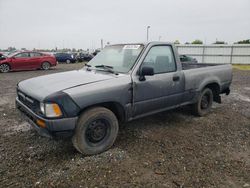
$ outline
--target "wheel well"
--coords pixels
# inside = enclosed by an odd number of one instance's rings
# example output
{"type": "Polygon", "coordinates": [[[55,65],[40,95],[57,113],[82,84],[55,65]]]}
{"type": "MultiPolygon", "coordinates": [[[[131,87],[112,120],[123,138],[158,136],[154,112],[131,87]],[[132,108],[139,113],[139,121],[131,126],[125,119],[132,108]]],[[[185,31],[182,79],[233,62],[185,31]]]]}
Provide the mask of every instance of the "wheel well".
{"type": "Polygon", "coordinates": [[[85,111],[90,108],[97,107],[104,107],[110,110],[114,113],[118,120],[118,121],[123,122],[125,121],[125,111],[122,105],[116,102],[106,102],[104,103],[100,103],[96,104],[86,107],[80,111],[79,115],[85,111]]]}
{"type": "Polygon", "coordinates": [[[46,62],[50,64],[50,66],[52,66],[51,62],[47,61],[42,61],[40,65],[41,69],[43,65],[43,63],[47,63],[46,62]]]}
{"type": "Polygon", "coordinates": [[[51,65],[52,64],[48,61],[44,61],[40,64],[42,65],[42,64],[47,62],[48,63],[51,65]]]}
{"type": "Polygon", "coordinates": [[[11,66],[9,62],[6,62],[1,64],[6,64],[10,67],[10,71],[12,67],[11,66]]]}
{"type": "Polygon", "coordinates": [[[218,83],[211,83],[209,84],[208,84],[204,87],[207,88],[208,88],[212,90],[213,94],[213,100],[216,102],[221,103],[221,99],[219,93],[220,95],[220,87],[218,83]]]}

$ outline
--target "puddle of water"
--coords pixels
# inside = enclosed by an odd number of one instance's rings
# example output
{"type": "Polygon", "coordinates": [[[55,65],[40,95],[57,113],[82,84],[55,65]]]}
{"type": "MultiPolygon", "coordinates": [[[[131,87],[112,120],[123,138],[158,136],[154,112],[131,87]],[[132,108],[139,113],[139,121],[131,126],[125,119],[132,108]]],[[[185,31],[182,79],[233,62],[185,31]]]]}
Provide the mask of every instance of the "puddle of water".
{"type": "Polygon", "coordinates": [[[25,132],[29,130],[30,130],[31,127],[29,123],[25,122],[22,122],[21,124],[14,126],[11,128],[13,131],[20,131],[25,132]]]}
{"type": "Polygon", "coordinates": [[[11,97],[1,96],[0,101],[0,106],[5,105],[9,103],[10,103],[11,99],[9,98],[11,97]]]}
{"type": "Polygon", "coordinates": [[[10,126],[12,127],[8,128],[8,131],[7,129],[5,135],[11,135],[17,132],[26,132],[30,130],[31,129],[31,125],[30,124],[26,122],[23,122],[18,125],[10,126]]]}
{"type": "Polygon", "coordinates": [[[245,101],[246,102],[250,102],[250,98],[246,96],[242,95],[238,93],[231,93],[231,95],[234,99],[239,100],[245,101]]]}

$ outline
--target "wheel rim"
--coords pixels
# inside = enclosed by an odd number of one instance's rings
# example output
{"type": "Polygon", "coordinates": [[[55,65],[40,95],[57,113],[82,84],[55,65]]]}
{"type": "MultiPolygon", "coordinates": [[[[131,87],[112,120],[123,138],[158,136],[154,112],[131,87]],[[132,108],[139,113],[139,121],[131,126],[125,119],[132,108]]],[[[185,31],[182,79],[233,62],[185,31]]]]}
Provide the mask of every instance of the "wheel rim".
{"type": "Polygon", "coordinates": [[[0,71],[6,73],[4,72],[8,72],[10,68],[9,67],[7,64],[3,64],[1,65],[0,66],[0,71]]]}
{"type": "Polygon", "coordinates": [[[70,62],[70,60],[66,60],[66,63],[69,64],[70,62]]]}
{"type": "Polygon", "coordinates": [[[107,136],[110,128],[109,122],[107,120],[103,119],[97,119],[88,124],[87,129],[85,135],[86,133],[86,138],[89,143],[95,144],[99,143],[104,140],[107,136]]]}
{"type": "Polygon", "coordinates": [[[201,102],[201,109],[205,109],[209,108],[210,102],[210,97],[209,93],[205,93],[202,97],[201,102]]]}
{"type": "Polygon", "coordinates": [[[47,63],[43,63],[43,66],[42,66],[44,70],[50,69],[48,68],[50,67],[49,63],[45,62],[47,63]]]}

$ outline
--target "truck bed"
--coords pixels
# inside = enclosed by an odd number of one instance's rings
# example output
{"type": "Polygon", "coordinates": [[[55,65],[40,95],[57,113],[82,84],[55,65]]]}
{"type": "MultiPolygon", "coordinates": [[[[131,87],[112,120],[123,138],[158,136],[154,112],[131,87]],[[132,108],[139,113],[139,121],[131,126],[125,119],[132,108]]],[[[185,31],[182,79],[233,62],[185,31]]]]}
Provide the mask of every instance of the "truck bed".
{"type": "Polygon", "coordinates": [[[205,86],[205,84],[209,83],[210,82],[214,82],[219,84],[222,91],[227,88],[228,88],[232,80],[232,68],[231,64],[214,64],[196,63],[194,64],[182,63],[182,66],[185,77],[185,90],[195,89],[199,90],[205,86]]]}
{"type": "Polygon", "coordinates": [[[202,63],[182,63],[182,70],[186,70],[193,69],[201,68],[215,66],[222,65],[224,64],[216,64],[202,63]]]}

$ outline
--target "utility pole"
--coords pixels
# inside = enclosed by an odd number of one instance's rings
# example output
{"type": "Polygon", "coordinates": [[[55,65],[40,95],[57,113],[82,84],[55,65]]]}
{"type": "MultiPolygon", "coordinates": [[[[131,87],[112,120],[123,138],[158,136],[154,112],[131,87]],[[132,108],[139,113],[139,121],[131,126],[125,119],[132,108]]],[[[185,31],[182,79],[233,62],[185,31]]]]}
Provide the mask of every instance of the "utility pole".
{"type": "Polygon", "coordinates": [[[149,30],[150,26],[147,26],[147,43],[149,39],[149,30]]]}
{"type": "Polygon", "coordinates": [[[101,39],[101,49],[103,49],[103,39],[101,39]]]}

